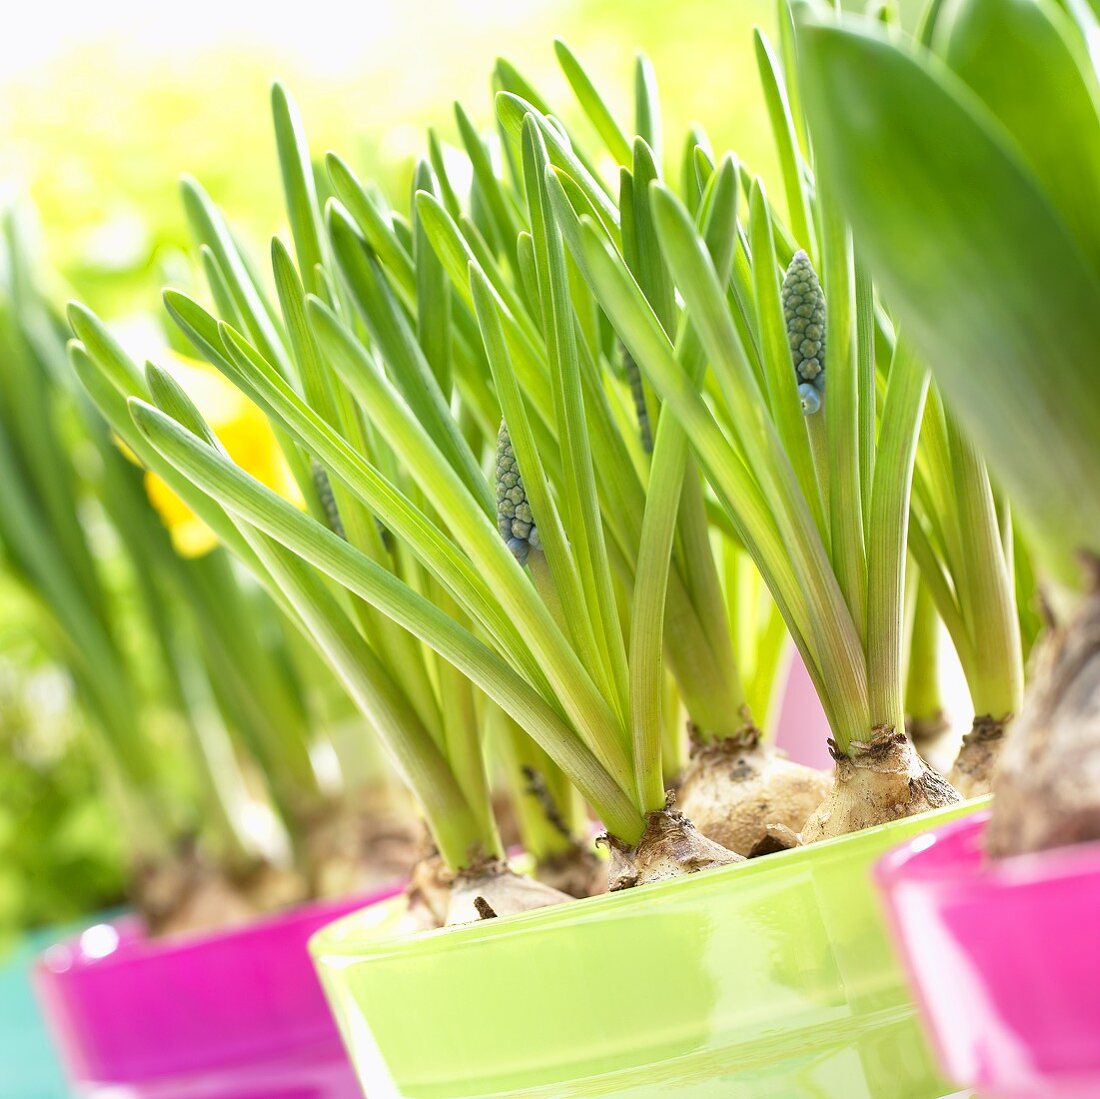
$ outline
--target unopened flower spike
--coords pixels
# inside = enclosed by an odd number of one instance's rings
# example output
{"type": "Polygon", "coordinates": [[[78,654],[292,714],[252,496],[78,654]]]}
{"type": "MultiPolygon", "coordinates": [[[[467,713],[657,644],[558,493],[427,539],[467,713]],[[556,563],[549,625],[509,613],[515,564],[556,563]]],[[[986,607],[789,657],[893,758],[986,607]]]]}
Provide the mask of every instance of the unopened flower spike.
{"type": "Polygon", "coordinates": [[[535,524],[506,424],[502,421],[498,434],[496,461],[496,500],[499,531],[514,555],[521,565],[526,564],[530,548],[538,549],[541,545],[537,528],[535,524]]]}
{"type": "Polygon", "coordinates": [[[781,295],[788,340],[798,381],[798,389],[804,413],[811,416],[821,408],[825,380],[826,328],[826,304],[819,280],[805,251],[799,250],[793,257],[784,278],[781,295]]]}
{"type": "Polygon", "coordinates": [[[653,449],[653,438],[641,375],[639,368],[627,349],[622,347],[624,373],[630,386],[639,427],[639,433],[642,446],[646,453],[651,453],[653,449]]]}
{"type": "Polygon", "coordinates": [[[311,467],[312,479],[329,528],[340,537],[346,539],[346,534],[328,475],[324,468],[314,459],[311,467]]]}

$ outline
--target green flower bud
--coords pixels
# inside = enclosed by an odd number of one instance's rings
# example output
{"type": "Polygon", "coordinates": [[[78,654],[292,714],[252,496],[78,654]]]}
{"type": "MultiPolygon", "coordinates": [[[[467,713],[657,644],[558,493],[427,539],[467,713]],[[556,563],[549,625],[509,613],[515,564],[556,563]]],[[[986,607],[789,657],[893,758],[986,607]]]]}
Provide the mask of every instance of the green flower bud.
{"type": "Polygon", "coordinates": [[[639,368],[625,346],[622,350],[623,358],[623,367],[632,395],[639,427],[639,433],[643,449],[647,453],[651,453],[653,448],[653,441],[651,427],[645,399],[645,393],[639,368]]]}
{"type": "Polygon", "coordinates": [[[346,534],[329,478],[326,471],[315,459],[311,465],[311,473],[315,488],[329,528],[340,537],[346,539],[346,534]]]}

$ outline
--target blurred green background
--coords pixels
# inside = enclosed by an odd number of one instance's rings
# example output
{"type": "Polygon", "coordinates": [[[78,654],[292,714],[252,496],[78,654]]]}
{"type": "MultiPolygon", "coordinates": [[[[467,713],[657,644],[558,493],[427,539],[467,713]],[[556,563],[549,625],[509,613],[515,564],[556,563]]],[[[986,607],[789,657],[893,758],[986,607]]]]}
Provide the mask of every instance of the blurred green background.
{"type": "MultiPolygon", "coordinates": [[[[380,179],[395,200],[407,186],[414,158],[425,152],[424,129],[432,124],[446,140],[454,136],[452,102],[457,99],[487,128],[491,118],[490,74],[496,57],[507,56],[567,117],[571,96],[554,60],[552,39],[562,36],[595,74],[612,109],[626,114],[634,53],[642,49],[656,66],[671,160],[678,156],[680,136],[692,121],[702,122],[717,149],[731,148],[768,182],[777,178],[754,60],[753,26],[774,37],[775,6],[772,0],[489,0],[475,4],[408,0],[400,5],[312,3],[281,14],[254,0],[195,0],[183,9],[106,0],[62,16],[52,4],[27,11],[25,30],[0,44],[0,197],[4,203],[29,199],[38,212],[44,268],[57,273],[54,294],[80,297],[126,332],[157,312],[161,284],[189,278],[176,180],[184,170],[200,179],[260,255],[270,234],[282,228],[280,185],[267,113],[270,79],[284,79],[300,104],[315,156],[334,147],[359,170],[380,179]]],[[[78,734],[79,724],[64,677],[46,660],[33,610],[3,573],[0,561],[0,950],[22,930],[117,903],[123,890],[118,845],[78,734]]],[[[912,21],[920,2],[902,3],[902,17],[912,21]]]]}

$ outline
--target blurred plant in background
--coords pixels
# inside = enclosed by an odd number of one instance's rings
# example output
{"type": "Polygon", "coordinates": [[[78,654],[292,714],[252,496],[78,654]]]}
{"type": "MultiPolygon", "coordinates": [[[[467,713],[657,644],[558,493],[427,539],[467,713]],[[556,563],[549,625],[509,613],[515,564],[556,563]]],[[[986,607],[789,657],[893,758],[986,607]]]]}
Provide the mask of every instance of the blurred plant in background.
{"type": "MultiPolygon", "coordinates": [[[[634,52],[643,50],[660,73],[668,127],[678,133],[698,117],[719,146],[731,146],[768,178],[775,163],[757,82],[750,29],[756,23],[770,29],[775,20],[773,0],[691,0],[673,7],[658,0],[547,3],[543,0],[455,5],[415,0],[387,17],[368,4],[362,25],[340,28],[338,20],[309,20],[327,28],[319,39],[296,23],[280,43],[250,36],[247,43],[212,37],[188,51],[171,42],[113,38],[84,44],[11,81],[6,110],[0,107],[0,175],[29,190],[46,227],[49,261],[70,279],[82,300],[109,316],[156,305],[149,289],[163,281],[150,275],[188,240],[172,184],[184,162],[247,235],[261,241],[280,226],[280,194],[271,172],[240,168],[270,163],[271,135],[253,122],[264,114],[269,83],[277,75],[293,86],[318,154],[354,135],[360,167],[404,194],[426,125],[438,126],[444,139],[456,140],[451,101],[486,102],[486,78],[497,56],[506,55],[555,101],[569,101],[553,56],[552,39],[560,35],[618,90],[609,106],[624,112],[634,52]],[[355,42],[338,45],[337,29],[355,42]]],[[[220,20],[205,30],[210,37],[219,33],[220,20]]]]}
{"type": "MultiPolygon", "coordinates": [[[[62,675],[46,662],[24,630],[15,638],[7,628],[0,637],[4,655],[0,662],[0,957],[23,928],[70,919],[120,903],[123,896],[122,850],[80,728],[74,724],[69,689],[62,675]]],[[[16,604],[16,594],[0,582],[0,600],[6,609],[16,604]]]]}

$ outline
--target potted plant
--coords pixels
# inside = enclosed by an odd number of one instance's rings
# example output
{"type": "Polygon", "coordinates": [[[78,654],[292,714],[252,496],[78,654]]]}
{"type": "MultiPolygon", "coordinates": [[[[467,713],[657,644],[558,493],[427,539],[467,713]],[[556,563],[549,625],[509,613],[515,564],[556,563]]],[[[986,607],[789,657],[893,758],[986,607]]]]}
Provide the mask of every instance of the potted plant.
{"type": "MultiPolygon", "coordinates": [[[[473,181],[468,206],[456,192],[435,138],[408,213],[394,211],[334,156],[326,161],[334,199],[321,211],[304,141],[279,89],[274,96],[295,252],[273,243],[274,304],[219,215],[193,183],[184,192],[202,238],[213,311],[173,290],[166,306],[195,349],[261,407],[332,502],[303,512],[236,464],[173,376],[153,363],[142,372],[88,312],[73,309],[73,367],[118,434],[285,597],[374,722],[425,814],[438,851],[419,866],[407,898],[353,916],[316,939],[318,964],[364,1086],[422,1095],[516,1093],[666,1081],[789,1090],[799,1079],[835,1089],[881,1089],[903,1063],[912,1092],[937,1089],[864,885],[869,859],[898,837],[969,807],[918,759],[903,731],[902,658],[905,522],[927,375],[880,308],[833,200],[811,193],[781,68],[763,38],[759,53],[796,206],[796,229],[782,227],[757,183],[729,157],[716,164],[693,136],[680,200],[659,180],[652,73],[639,66],[637,141],[627,141],[574,57],[558,52],[582,106],[621,165],[618,197],[515,69],[498,66],[501,160],[495,161],[464,113],[458,119],[473,181]],[[675,592],[715,583],[714,544],[726,538],[754,562],[806,661],[831,720],[840,782],[806,829],[823,843],[801,846],[795,827],[777,821],[749,862],[705,837],[665,800],[667,727],[662,651],[687,709],[738,696],[727,681],[702,691],[687,657],[718,623],[710,607],[680,634],[675,592]],[[486,813],[481,735],[425,735],[380,683],[364,616],[349,617],[347,599],[380,614],[446,661],[475,692],[479,723],[490,700],[535,742],[605,826],[613,895],[570,902],[506,868],[486,813]],[[801,345],[824,337],[803,329],[824,309],[831,334],[827,361],[801,345]],[[758,989],[751,1023],[734,971],[758,989]],[[412,913],[448,926],[410,931],[412,913]],[[887,387],[881,413],[875,398],[876,364],[887,387]],[[757,1043],[779,1027],[784,1037],[765,1053],[757,1043]],[[824,255],[822,288],[809,255],[824,255]],[[616,1018],[612,1048],[600,1036],[616,1018]]],[[[784,53],[791,54],[794,32],[784,16],[784,53]]]]}
{"type": "Polygon", "coordinates": [[[1095,951],[1089,941],[1096,916],[1098,849],[1096,594],[1100,404],[1091,356],[1098,292],[1092,188],[1100,139],[1094,63],[1087,47],[1097,29],[1087,6],[967,1],[928,18],[918,41],[901,40],[849,26],[807,26],[803,43],[807,81],[817,108],[822,159],[885,292],[996,476],[1016,502],[1045,578],[1046,612],[1055,624],[1033,654],[1029,691],[1008,732],[995,780],[993,812],[904,848],[882,864],[881,881],[946,1071],[955,1079],[1003,1094],[1084,1095],[1097,1087],[1095,951]],[[1024,928],[1057,928],[1055,935],[1020,935],[1024,928]]]}
{"type": "MultiPolygon", "coordinates": [[[[412,839],[402,839],[405,855],[362,846],[383,820],[364,799],[357,816],[331,762],[326,780],[315,766],[329,740],[315,703],[337,687],[324,668],[312,667],[275,604],[217,550],[195,557],[182,557],[146,495],[142,470],[122,454],[68,372],[62,324],[47,303],[16,217],[5,222],[5,283],[0,299],[0,459],[5,465],[0,539],[7,568],[26,596],[53,658],[70,673],[87,719],[88,751],[116,811],[113,824],[128,863],[128,890],[137,915],[98,925],[46,951],[33,977],[69,1077],[80,1087],[173,1087],[179,1095],[200,1085],[187,1076],[201,1064],[205,1087],[240,1095],[243,1056],[245,1077],[272,1068],[322,1080],[322,1094],[355,1094],[353,1078],[306,961],[304,943],[315,928],[362,902],[392,893],[411,860],[412,839]],[[253,995],[258,980],[295,990],[268,1005],[268,1024],[281,1041],[249,1045],[248,1024],[259,1016],[243,999],[253,995]],[[229,994],[213,960],[230,950],[239,958],[237,995],[229,994]],[[142,1019],[182,1035],[189,1019],[191,1040],[166,1048],[135,1022],[142,1019]],[[104,526],[117,538],[121,552],[104,552],[104,526]],[[298,692],[305,674],[314,686],[310,697],[298,692]],[[370,819],[374,831],[360,831],[359,816],[370,819]]],[[[391,817],[389,843],[412,831],[391,817]]]]}

